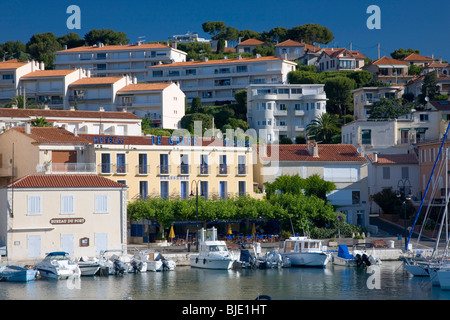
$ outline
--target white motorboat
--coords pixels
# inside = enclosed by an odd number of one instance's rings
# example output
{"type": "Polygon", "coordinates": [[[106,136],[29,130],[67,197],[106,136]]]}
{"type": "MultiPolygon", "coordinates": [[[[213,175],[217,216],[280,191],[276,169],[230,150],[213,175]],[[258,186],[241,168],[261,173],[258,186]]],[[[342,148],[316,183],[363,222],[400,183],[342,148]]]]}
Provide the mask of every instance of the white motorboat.
{"type": "Polygon", "coordinates": [[[330,260],[331,259],[331,255],[325,251],[321,240],[317,240],[306,237],[291,237],[284,241],[284,246],[281,252],[282,259],[288,258],[291,263],[292,267],[325,267],[330,260]]]}
{"type": "Polygon", "coordinates": [[[206,269],[216,269],[227,270],[231,268],[235,260],[232,256],[227,247],[225,242],[217,240],[217,229],[215,228],[208,229],[206,230],[202,228],[200,231],[199,242],[199,253],[190,257],[190,263],[191,267],[206,269]]]}
{"type": "Polygon", "coordinates": [[[142,250],[133,256],[134,260],[142,262],[146,264],[146,271],[158,272],[161,271],[172,271],[176,268],[176,263],[172,260],[167,260],[162,256],[160,252],[152,250],[142,250]]]}
{"type": "Polygon", "coordinates": [[[100,266],[100,275],[122,275],[125,273],[133,272],[134,270],[132,264],[132,255],[124,254],[122,250],[106,250],[101,252],[99,259],[100,266]]]}
{"type": "Polygon", "coordinates": [[[98,259],[96,258],[90,259],[85,257],[81,257],[77,262],[81,272],[81,276],[92,276],[96,275],[99,270],[101,266],[98,259]]]}
{"type": "Polygon", "coordinates": [[[77,278],[81,276],[81,271],[77,263],[73,262],[69,257],[68,253],[64,252],[51,252],[40,262],[35,265],[35,269],[39,271],[39,274],[43,277],[55,279],[62,279],[77,278]]]}
{"type": "Polygon", "coordinates": [[[348,245],[339,245],[337,253],[332,253],[331,258],[332,264],[349,267],[367,267],[373,265],[381,265],[382,263],[380,259],[375,256],[374,245],[365,243],[366,244],[359,244],[354,246],[352,253],[348,251],[348,245]],[[367,251],[367,246],[372,247],[372,252],[367,251]]]}

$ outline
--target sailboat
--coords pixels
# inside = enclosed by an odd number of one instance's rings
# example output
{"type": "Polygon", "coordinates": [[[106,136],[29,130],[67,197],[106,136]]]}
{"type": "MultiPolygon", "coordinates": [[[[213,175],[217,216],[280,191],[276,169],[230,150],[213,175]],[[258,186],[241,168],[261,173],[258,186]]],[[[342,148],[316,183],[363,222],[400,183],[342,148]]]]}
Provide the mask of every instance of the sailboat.
{"type": "MultiPolygon", "coordinates": [[[[448,264],[448,206],[449,202],[448,181],[447,172],[448,174],[448,149],[447,147],[445,157],[445,166],[441,164],[439,168],[440,172],[445,168],[445,183],[446,187],[445,206],[444,212],[441,219],[439,231],[437,236],[434,248],[429,256],[423,254],[423,250],[415,250],[412,257],[403,257],[405,269],[414,276],[419,276],[430,277],[432,284],[437,285],[439,284],[438,272],[441,268],[450,268],[450,264],[448,264]],[[446,228],[446,244],[444,254],[439,254],[439,243],[444,224],[446,228]]],[[[434,173],[440,156],[450,127],[450,122],[444,135],[430,176],[418,211],[406,242],[405,243],[405,252],[408,252],[409,244],[414,228],[419,216],[434,173]]],[[[425,221],[430,207],[429,205],[424,220],[425,221]]],[[[420,238],[421,230],[417,242],[419,242],[420,238]]],[[[422,228],[426,224],[422,223],[422,228]]],[[[434,198],[432,195],[430,199],[434,198]]],[[[432,191],[435,192],[436,188],[432,191]]]]}

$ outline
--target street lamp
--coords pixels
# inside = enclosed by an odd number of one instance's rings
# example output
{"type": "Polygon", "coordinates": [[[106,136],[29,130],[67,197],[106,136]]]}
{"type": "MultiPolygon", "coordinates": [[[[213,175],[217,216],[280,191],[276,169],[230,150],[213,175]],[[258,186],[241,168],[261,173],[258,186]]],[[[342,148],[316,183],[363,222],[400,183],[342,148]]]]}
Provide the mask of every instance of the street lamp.
{"type": "Polygon", "coordinates": [[[406,216],[406,201],[410,201],[412,197],[411,188],[411,184],[409,180],[407,179],[401,179],[398,181],[397,188],[397,192],[396,194],[397,198],[402,199],[402,205],[404,216],[404,234],[405,240],[406,242],[406,237],[408,236],[407,232],[406,221],[407,217],[406,216]]]}
{"type": "Polygon", "coordinates": [[[194,196],[193,191],[193,187],[192,187],[195,183],[196,195],[196,226],[197,230],[196,243],[196,249],[198,252],[198,242],[199,238],[198,229],[198,189],[200,180],[192,180],[191,185],[191,191],[190,196],[192,197],[194,196]]]}

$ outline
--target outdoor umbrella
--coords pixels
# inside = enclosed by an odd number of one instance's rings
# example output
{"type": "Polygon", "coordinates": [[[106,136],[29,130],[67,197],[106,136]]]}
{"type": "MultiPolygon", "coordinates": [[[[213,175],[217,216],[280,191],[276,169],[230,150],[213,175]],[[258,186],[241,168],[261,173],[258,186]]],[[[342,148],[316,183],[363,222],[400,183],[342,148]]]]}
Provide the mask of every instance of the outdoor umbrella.
{"type": "Polygon", "coordinates": [[[173,226],[172,224],[169,234],[169,238],[172,239],[176,238],[175,237],[173,226]]]}

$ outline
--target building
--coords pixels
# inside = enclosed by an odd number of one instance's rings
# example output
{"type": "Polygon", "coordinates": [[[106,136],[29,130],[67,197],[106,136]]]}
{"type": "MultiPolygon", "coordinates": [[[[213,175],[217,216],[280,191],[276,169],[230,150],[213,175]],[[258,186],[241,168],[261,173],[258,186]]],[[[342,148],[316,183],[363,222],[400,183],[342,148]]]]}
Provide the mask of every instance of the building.
{"type": "Polygon", "coordinates": [[[354,146],[341,144],[330,145],[324,144],[295,144],[293,145],[269,145],[258,148],[258,157],[254,167],[254,179],[260,189],[264,189],[264,183],[273,181],[281,175],[298,175],[304,179],[316,174],[327,181],[331,181],[336,185],[336,189],[327,196],[331,204],[338,206],[338,210],[345,214],[347,223],[363,226],[373,232],[373,227],[369,225],[368,171],[367,159],[360,154],[354,146]]]}
{"type": "Polygon", "coordinates": [[[305,55],[308,50],[313,51],[318,51],[322,49],[311,44],[302,43],[292,40],[288,39],[288,40],[282,42],[275,45],[275,57],[285,57],[286,60],[290,60],[292,61],[297,60],[301,57],[305,55]]]}
{"type": "Polygon", "coordinates": [[[409,81],[415,77],[408,74],[408,71],[410,63],[404,61],[393,59],[385,56],[374,61],[370,64],[364,66],[362,69],[372,73],[374,80],[382,82],[396,85],[401,84],[405,84],[409,81]]]}
{"type": "Polygon", "coordinates": [[[437,61],[433,58],[423,56],[416,53],[411,53],[411,54],[405,57],[400,59],[400,60],[406,62],[411,64],[409,65],[414,65],[424,67],[434,62],[436,62],[437,61]]]}
{"type": "Polygon", "coordinates": [[[29,73],[40,70],[44,69],[43,63],[39,63],[35,61],[27,62],[20,62],[16,59],[0,62],[0,106],[2,106],[10,101],[14,97],[22,94],[22,89],[20,80],[22,76],[29,73]]]}
{"type": "Polygon", "coordinates": [[[200,97],[203,104],[209,105],[230,103],[235,101],[234,94],[238,91],[246,89],[251,84],[280,84],[287,81],[287,75],[290,71],[294,71],[296,67],[296,63],[278,58],[274,57],[262,57],[258,56],[250,58],[244,58],[212,60],[205,59],[201,61],[192,61],[161,65],[156,65],[148,68],[148,82],[175,82],[179,84],[181,90],[185,93],[188,103],[190,103],[194,97],[200,97]]]}
{"type": "Polygon", "coordinates": [[[69,109],[70,105],[69,100],[69,85],[74,82],[83,78],[88,77],[84,69],[61,69],[59,70],[40,70],[28,73],[22,76],[20,79],[22,86],[22,95],[35,100],[38,104],[47,105],[53,109],[69,109]]]}
{"type": "Polygon", "coordinates": [[[87,70],[91,70],[92,74],[98,76],[122,77],[125,75],[136,77],[138,82],[144,81],[148,66],[160,64],[169,64],[175,62],[179,62],[186,61],[187,53],[162,44],[148,44],[136,43],[138,44],[120,45],[105,45],[101,44],[92,46],[86,46],[62,50],[55,52],[54,69],[63,69],[82,68],[87,70]]]}
{"type": "Polygon", "coordinates": [[[193,33],[189,31],[182,35],[174,35],[172,36],[172,40],[177,43],[197,43],[195,42],[202,43],[208,43],[211,41],[204,38],[200,38],[198,34],[198,33],[195,32],[193,33]]]}
{"type": "Polygon", "coordinates": [[[436,71],[445,75],[450,75],[450,63],[434,62],[429,64],[422,69],[422,74],[425,74],[431,72],[436,71]]]}
{"type": "Polygon", "coordinates": [[[353,50],[348,50],[344,48],[324,48],[321,53],[316,62],[317,67],[319,72],[328,71],[357,71],[361,70],[364,65],[364,61],[366,58],[361,52],[353,50]]]}
{"type": "Polygon", "coordinates": [[[268,143],[272,143],[286,137],[293,139],[298,135],[306,137],[306,126],[313,120],[321,114],[326,112],[326,95],[323,84],[296,85],[286,84],[252,84],[247,89],[247,118],[250,128],[255,129],[259,134],[259,138],[264,139],[268,143]]]}
{"type": "MultiPolygon", "coordinates": [[[[414,95],[415,99],[416,98],[422,93],[422,88],[425,76],[426,75],[422,75],[422,76],[415,78],[408,82],[405,86],[405,93],[409,93],[414,95]]],[[[449,95],[450,97],[450,76],[443,73],[442,73],[435,72],[437,79],[437,85],[439,88],[439,94],[445,95],[449,95]]]]}
{"type": "Polygon", "coordinates": [[[123,135],[142,135],[142,129],[141,125],[142,119],[135,115],[129,112],[82,111],[73,109],[67,110],[33,109],[20,109],[16,107],[14,108],[0,108],[0,130],[5,131],[13,127],[20,126],[24,127],[28,123],[39,118],[44,118],[48,125],[55,127],[61,127],[73,133],[97,134],[101,133],[123,135]]]}
{"type": "Polygon", "coordinates": [[[130,84],[117,91],[117,109],[123,108],[141,117],[150,119],[153,127],[168,129],[176,129],[180,128],[181,119],[185,114],[185,95],[176,83],[146,83],[144,84],[130,84]]]}
{"type": "Polygon", "coordinates": [[[75,257],[88,256],[92,257],[99,256],[102,250],[126,250],[127,241],[126,222],[126,186],[97,175],[27,175],[15,181],[0,189],[0,245],[6,246],[8,261],[25,261],[30,263],[42,260],[48,252],[57,251],[64,251],[75,257]]]}
{"type": "Polygon", "coordinates": [[[262,41],[255,39],[247,39],[247,40],[240,42],[235,46],[235,52],[240,53],[252,53],[255,48],[259,46],[264,47],[268,46],[268,44],[262,41]]]}
{"type": "Polygon", "coordinates": [[[128,200],[145,199],[146,197],[177,198],[186,198],[195,187],[194,183],[198,183],[199,194],[208,199],[213,198],[226,198],[232,196],[247,195],[254,196],[253,183],[252,151],[249,145],[230,145],[222,140],[214,140],[188,136],[184,137],[166,136],[131,136],[79,135],[91,144],[91,153],[95,153],[95,162],[98,166],[97,174],[127,185],[129,187],[128,200]]]}
{"type": "Polygon", "coordinates": [[[382,98],[401,98],[403,94],[404,88],[403,86],[390,86],[386,87],[364,87],[352,90],[353,100],[354,120],[362,120],[367,119],[370,115],[371,108],[373,103],[378,101],[382,98]]]}

